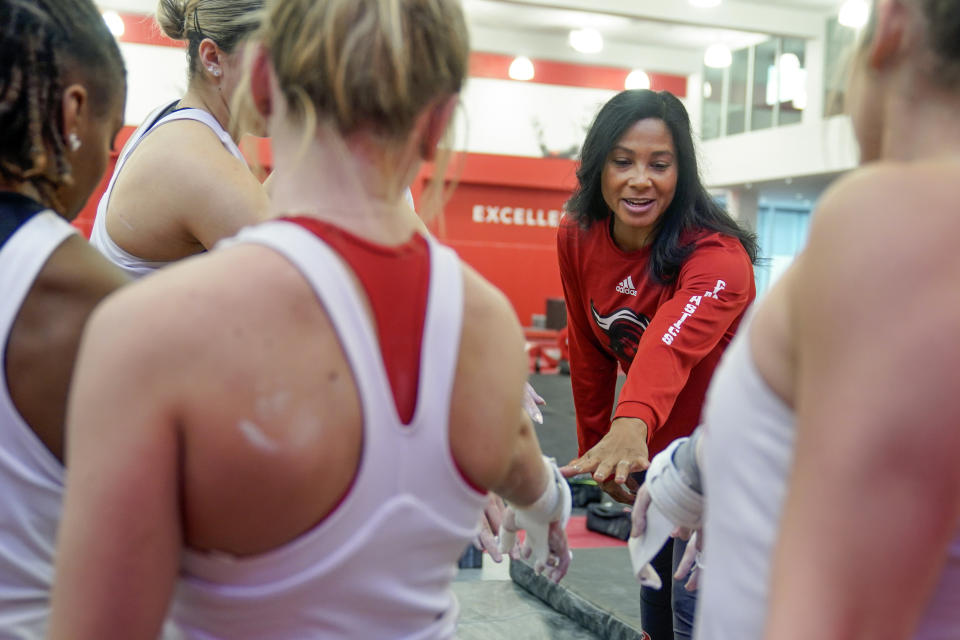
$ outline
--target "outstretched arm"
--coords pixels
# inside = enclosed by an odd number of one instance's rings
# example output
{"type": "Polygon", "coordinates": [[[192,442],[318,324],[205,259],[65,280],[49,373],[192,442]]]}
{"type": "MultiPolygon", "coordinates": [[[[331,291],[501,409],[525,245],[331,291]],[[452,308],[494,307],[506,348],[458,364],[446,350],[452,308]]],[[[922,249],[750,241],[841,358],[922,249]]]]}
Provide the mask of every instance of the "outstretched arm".
{"type": "Polygon", "coordinates": [[[569,466],[591,472],[612,496],[630,504],[634,497],[620,488],[631,473],[645,469],[649,463],[647,447],[674,407],[677,398],[688,383],[690,372],[717,346],[754,298],[753,270],[748,257],[735,239],[707,239],[689,257],[681,270],[676,293],[660,306],[640,339],[634,361],[643,365],[631,367],[621,391],[617,408],[609,431],[597,445],[569,466]]]}
{"type": "Polygon", "coordinates": [[[485,402],[454,403],[451,412],[451,446],[455,459],[475,483],[503,497],[512,507],[505,512],[500,532],[527,529],[526,546],[555,580],[560,580],[569,562],[565,532],[562,526],[569,511],[569,489],[565,481],[559,481],[555,465],[545,464],[530,417],[523,407],[524,386],[529,365],[523,349],[523,336],[515,315],[503,295],[464,265],[465,298],[464,323],[461,338],[461,354],[454,386],[454,398],[476,397],[477,389],[484,389],[485,402]]]}
{"type": "Polygon", "coordinates": [[[953,295],[958,264],[954,240],[928,232],[913,232],[913,240],[904,240],[902,212],[916,205],[907,191],[918,190],[903,170],[863,174],[826,197],[813,227],[808,251],[798,259],[791,297],[796,353],[795,403],[797,422],[796,456],[774,561],[767,639],[786,640],[815,637],[827,640],[910,638],[940,575],[948,543],[956,535],[960,508],[960,399],[953,374],[960,359],[960,344],[952,337],[960,323],[960,309],[953,295]],[[871,212],[868,225],[861,223],[864,211],[871,212]]]}

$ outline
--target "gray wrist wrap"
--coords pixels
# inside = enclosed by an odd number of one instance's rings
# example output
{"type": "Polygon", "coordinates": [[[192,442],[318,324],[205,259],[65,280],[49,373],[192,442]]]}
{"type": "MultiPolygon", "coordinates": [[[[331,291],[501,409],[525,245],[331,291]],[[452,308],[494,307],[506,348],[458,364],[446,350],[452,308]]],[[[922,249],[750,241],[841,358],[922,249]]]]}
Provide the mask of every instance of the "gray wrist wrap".
{"type": "Polygon", "coordinates": [[[702,495],[703,491],[699,466],[696,457],[696,451],[701,435],[701,429],[699,426],[689,438],[678,447],[674,453],[673,458],[673,463],[677,468],[686,484],[693,490],[702,495]]]}
{"type": "Polygon", "coordinates": [[[689,442],[689,438],[674,440],[664,451],[655,456],[647,472],[646,482],[651,500],[674,525],[690,528],[700,528],[703,509],[703,495],[689,486],[674,462],[674,454],[680,447],[689,442]]]}

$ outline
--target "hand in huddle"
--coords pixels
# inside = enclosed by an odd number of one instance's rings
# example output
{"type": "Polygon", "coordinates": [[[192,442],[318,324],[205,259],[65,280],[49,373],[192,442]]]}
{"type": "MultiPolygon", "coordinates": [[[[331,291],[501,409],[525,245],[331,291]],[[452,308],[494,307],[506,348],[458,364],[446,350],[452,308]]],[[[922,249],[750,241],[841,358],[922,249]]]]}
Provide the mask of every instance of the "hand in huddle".
{"type": "Polygon", "coordinates": [[[638,487],[630,477],[631,473],[645,470],[649,465],[649,455],[647,445],[647,426],[642,420],[631,418],[618,418],[612,421],[610,429],[601,441],[583,455],[560,469],[561,473],[566,477],[590,472],[593,477],[610,496],[624,504],[632,504],[638,487]]]}

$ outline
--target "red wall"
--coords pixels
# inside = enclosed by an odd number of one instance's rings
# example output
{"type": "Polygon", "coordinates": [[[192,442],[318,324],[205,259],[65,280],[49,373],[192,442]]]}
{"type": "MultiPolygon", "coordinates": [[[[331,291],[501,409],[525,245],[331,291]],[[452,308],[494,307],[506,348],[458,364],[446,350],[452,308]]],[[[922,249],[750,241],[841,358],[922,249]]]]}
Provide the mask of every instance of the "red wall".
{"type": "MultiPolygon", "coordinates": [[[[555,247],[556,229],[564,204],[575,185],[575,161],[550,158],[528,158],[479,154],[463,154],[457,162],[462,163],[456,182],[456,187],[441,216],[430,223],[431,229],[441,241],[455,249],[461,258],[506,294],[523,325],[530,326],[532,314],[545,314],[547,297],[562,297],[555,247]]],[[[73,224],[89,237],[99,200],[106,187],[116,162],[117,153],[113,153],[105,176],[73,224]]],[[[272,166],[268,142],[261,139],[244,146],[249,153],[259,144],[261,166],[272,166]]],[[[416,198],[433,175],[433,166],[426,166],[412,187],[416,198]]],[[[125,127],[118,138],[116,149],[120,150],[135,128],[125,127]]]]}
{"type": "MultiPolygon", "coordinates": [[[[461,258],[505,293],[524,326],[530,326],[532,314],[545,314],[547,297],[563,297],[556,255],[556,233],[563,207],[575,184],[575,162],[568,160],[512,157],[480,154],[467,154],[454,191],[441,217],[430,223],[431,229],[441,241],[455,249],[461,258]]],[[[416,195],[433,174],[429,166],[421,174],[414,190],[416,195]]]]}

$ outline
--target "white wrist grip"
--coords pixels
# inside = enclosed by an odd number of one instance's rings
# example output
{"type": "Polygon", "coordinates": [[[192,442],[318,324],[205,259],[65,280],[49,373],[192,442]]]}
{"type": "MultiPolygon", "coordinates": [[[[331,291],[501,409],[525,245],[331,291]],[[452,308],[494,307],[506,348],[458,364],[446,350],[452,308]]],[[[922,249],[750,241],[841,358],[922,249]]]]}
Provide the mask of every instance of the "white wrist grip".
{"type": "Polygon", "coordinates": [[[681,438],[673,442],[664,450],[654,457],[646,475],[646,483],[652,501],[668,519],[676,525],[691,528],[698,528],[701,524],[704,501],[703,496],[685,483],[679,470],[673,462],[673,455],[677,448],[689,439],[681,438]]]}

